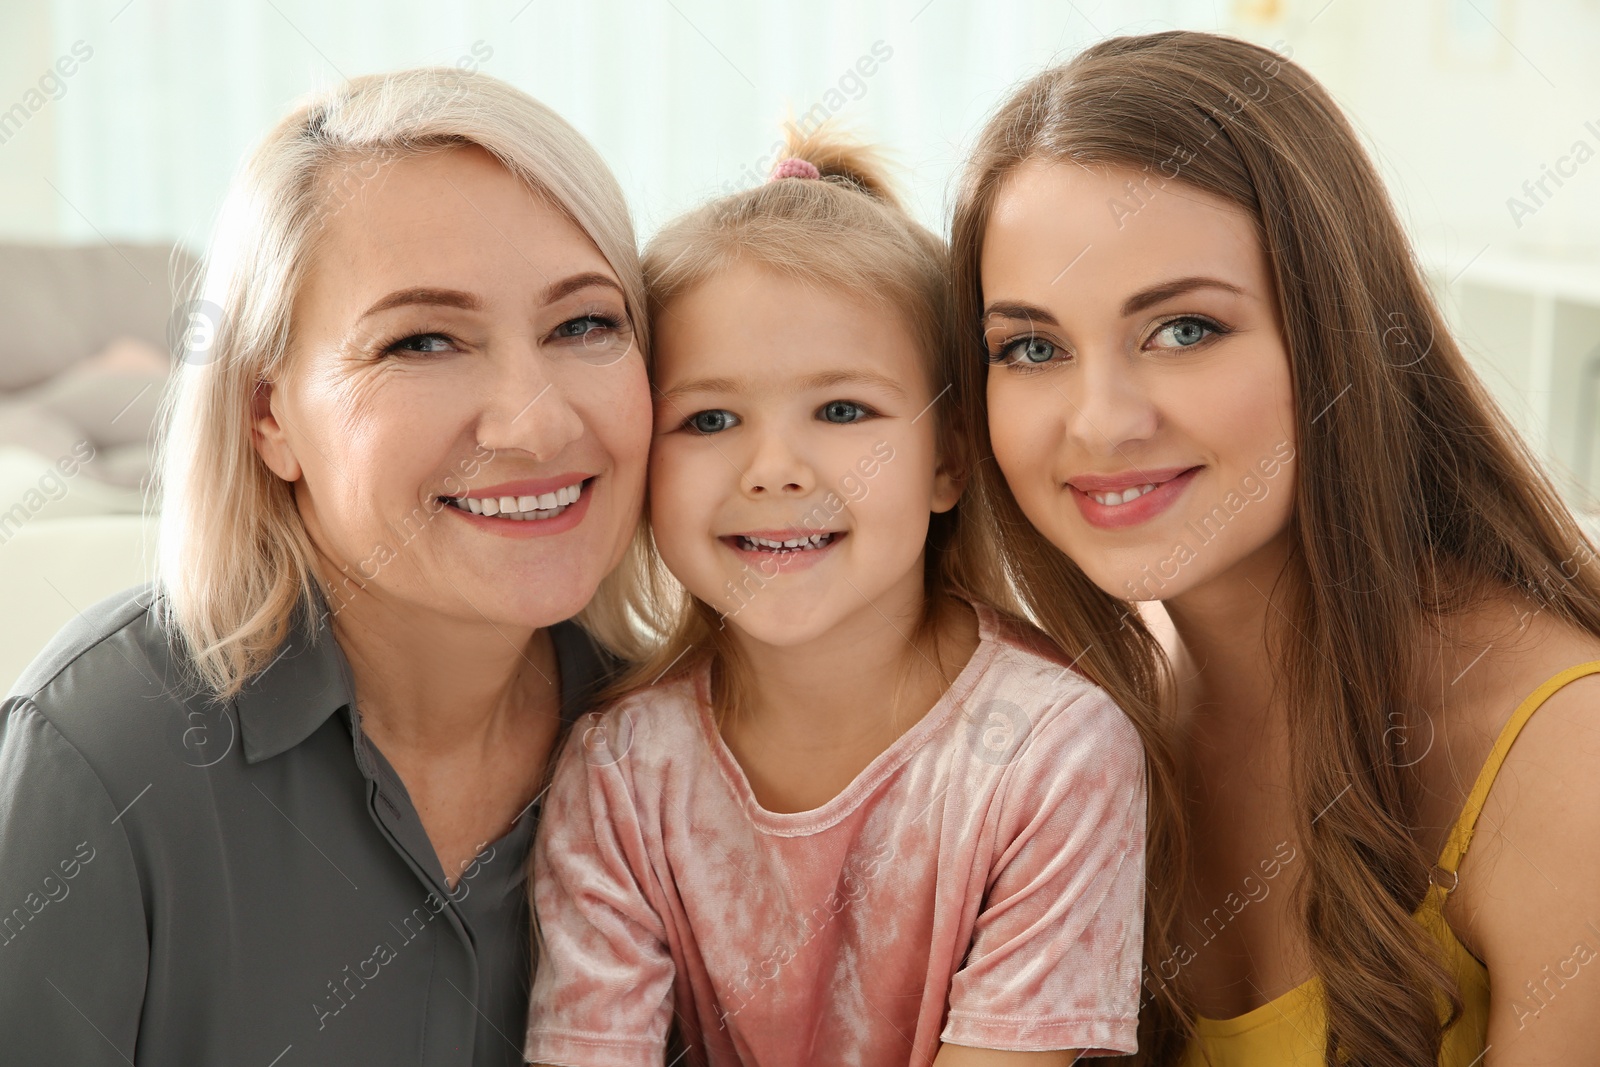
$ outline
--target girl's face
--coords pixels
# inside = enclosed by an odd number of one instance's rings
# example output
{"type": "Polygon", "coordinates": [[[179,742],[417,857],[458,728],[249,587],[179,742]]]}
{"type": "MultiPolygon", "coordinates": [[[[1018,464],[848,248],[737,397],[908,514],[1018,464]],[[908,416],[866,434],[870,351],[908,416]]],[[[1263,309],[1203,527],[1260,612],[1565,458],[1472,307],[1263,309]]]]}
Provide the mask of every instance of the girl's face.
{"type": "Polygon", "coordinates": [[[1293,506],[1295,414],[1289,363],[1268,265],[1252,219],[1228,203],[1184,184],[1125,170],[1097,170],[1036,160],[1022,165],[1007,180],[994,204],[981,259],[991,441],[998,464],[1029,521],[1108,593],[1131,600],[1170,599],[1235,568],[1282,537],[1293,506]]]}
{"type": "Polygon", "coordinates": [[[271,469],[294,486],[300,511],[334,591],[331,611],[371,595],[391,608],[423,608],[476,622],[538,627],[568,618],[583,608],[630,541],[641,505],[648,448],[649,388],[616,275],[585,233],[475,147],[392,161],[329,216],[294,306],[288,365],[280,379],[255,397],[256,446],[271,469]]]}
{"type": "Polygon", "coordinates": [[[650,464],[649,497],[654,538],[664,561],[694,596],[723,613],[740,632],[770,645],[794,646],[818,637],[857,615],[894,617],[921,604],[922,561],[930,514],[954,507],[961,487],[938,463],[934,402],[924,355],[900,317],[843,294],[788,280],[757,266],[735,264],[674,301],[656,330],[655,435],[650,464]]]}

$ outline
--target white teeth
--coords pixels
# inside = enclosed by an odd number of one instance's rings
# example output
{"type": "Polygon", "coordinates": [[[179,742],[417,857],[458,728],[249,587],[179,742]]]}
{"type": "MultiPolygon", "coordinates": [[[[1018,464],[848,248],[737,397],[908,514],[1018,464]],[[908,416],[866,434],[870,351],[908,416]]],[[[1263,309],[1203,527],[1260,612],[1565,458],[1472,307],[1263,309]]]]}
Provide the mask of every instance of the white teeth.
{"type": "Polygon", "coordinates": [[[834,535],[830,533],[821,533],[802,538],[789,539],[781,541],[750,535],[739,535],[746,549],[763,549],[771,551],[792,550],[807,550],[819,548],[831,542],[834,535]]]}
{"type": "Polygon", "coordinates": [[[500,517],[518,521],[540,520],[552,517],[549,512],[559,513],[566,507],[577,502],[582,494],[582,482],[550,492],[536,495],[487,497],[457,497],[449,498],[454,505],[475,514],[500,517]]]}
{"type": "Polygon", "coordinates": [[[1090,492],[1088,495],[1097,502],[1103,505],[1116,506],[1129,502],[1153,490],[1157,486],[1153,483],[1142,486],[1133,487],[1121,492],[1114,491],[1106,492],[1090,492]]]}

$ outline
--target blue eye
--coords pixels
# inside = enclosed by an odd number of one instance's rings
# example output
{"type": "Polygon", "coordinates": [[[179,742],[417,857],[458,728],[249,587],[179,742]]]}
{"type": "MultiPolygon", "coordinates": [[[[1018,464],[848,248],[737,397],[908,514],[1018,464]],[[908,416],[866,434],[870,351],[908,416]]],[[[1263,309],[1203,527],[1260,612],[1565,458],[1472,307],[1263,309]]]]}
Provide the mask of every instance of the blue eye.
{"type": "Polygon", "coordinates": [[[616,328],[619,324],[608,316],[593,314],[578,317],[563,323],[556,328],[555,335],[559,337],[570,338],[582,337],[596,330],[616,328]]]}
{"type": "Polygon", "coordinates": [[[448,351],[453,344],[447,336],[435,333],[425,333],[400,338],[385,347],[385,351],[417,353],[424,354],[448,351]]]}
{"type": "Polygon", "coordinates": [[[693,414],[686,421],[685,426],[703,435],[715,434],[737,425],[738,419],[731,412],[721,409],[712,409],[693,414]]]}
{"type": "Polygon", "coordinates": [[[1225,332],[1219,325],[1204,319],[1193,317],[1184,317],[1167,322],[1153,335],[1149,343],[1154,347],[1165,348],[1183,348],[1192,347],[1215,335],[1219,335],[1225,332]]]}
{"type": "Polygon", "coordinates": [[[836,400],[828,403],[818,410],[818,415],[822,420],[838,424],[845,424],[860,421],[873,413],[862,404],[850,401],[836,400]]]}
{"type": "Polygon", "coordinates": [[[1043,365],[1052,362],[1060,353],[1058,346],[1043,338],[1036,336],[1024,336],[1006,343],[990,361],[992,363],[1024,368],[1043,365]]]}

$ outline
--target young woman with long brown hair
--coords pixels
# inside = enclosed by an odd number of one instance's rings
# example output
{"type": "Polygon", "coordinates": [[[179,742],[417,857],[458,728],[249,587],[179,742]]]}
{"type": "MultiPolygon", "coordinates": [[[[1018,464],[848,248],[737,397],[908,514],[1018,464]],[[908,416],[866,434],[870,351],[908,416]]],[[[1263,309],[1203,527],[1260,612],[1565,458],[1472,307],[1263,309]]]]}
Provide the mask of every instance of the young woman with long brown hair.
{"type": "Polygon", "coordinates": [[[958,298],[974,332],[957,390],[983,451],[976,490],[1001,521],[1016,583],[1037,619],[1072,651],[1086,643],[1084,604],[1130,607],[1119,622],[1170,669],[1163,689],[1185,802],[1186,867],[1150,870],[1153,886],[1179,887],[1180,911],[1167,957],[1147,960],[1150,1004],[1140,1055],[1150,1062],[1197,1064],[1543,1064],[1585,1062],[1600,1043],[1600,894],[1600,777],[1593,773],[1600,694],[1600,568],[1594,547],[1477,379],[1444,325],[1373,166],[1327,92],[1284,56],[1240,41],[1192,32],[1109,40],[1024,85],[986,126],[964,178],[952,228],[958,298]],[[1129,602],[1161,600],[1175,633],[1163,652],[1129,602]]]}

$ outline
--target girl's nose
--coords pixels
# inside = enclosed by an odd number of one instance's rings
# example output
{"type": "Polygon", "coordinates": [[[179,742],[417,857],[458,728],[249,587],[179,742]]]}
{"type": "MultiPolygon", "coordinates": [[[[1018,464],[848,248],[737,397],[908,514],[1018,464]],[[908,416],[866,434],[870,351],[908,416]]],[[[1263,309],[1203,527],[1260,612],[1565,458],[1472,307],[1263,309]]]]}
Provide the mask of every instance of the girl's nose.
{"type": "Polygon", "coordinates": [[[754,497],[774,493],[787,496],[804,496],[816,486],[815,472],[777,427],[759,434],[754,446],[755,450],[745,468],[742,479],[744,492],[754,497]]]}

